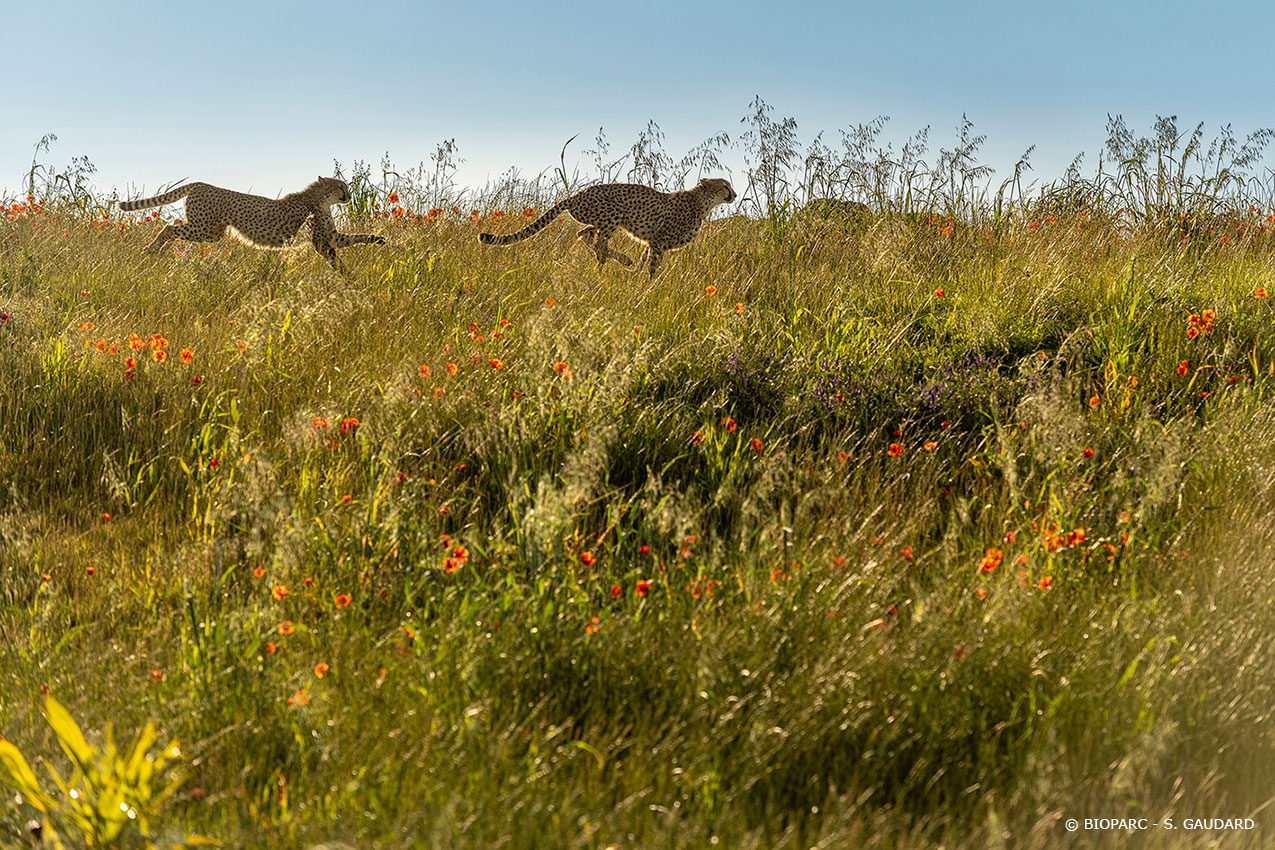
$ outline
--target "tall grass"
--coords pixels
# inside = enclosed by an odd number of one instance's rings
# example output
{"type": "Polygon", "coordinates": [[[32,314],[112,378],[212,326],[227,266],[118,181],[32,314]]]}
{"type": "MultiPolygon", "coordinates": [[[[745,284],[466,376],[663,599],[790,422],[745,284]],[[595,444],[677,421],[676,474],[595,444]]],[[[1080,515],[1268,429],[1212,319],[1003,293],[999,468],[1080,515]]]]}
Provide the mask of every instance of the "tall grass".
{"type": "MultiPolygon", "coordinates": [[[[205,833],[241,847],[297,846],[334,839],[365,847],[600,847],[1262,846],[1271,839],[1273,594],[1272,303],[1275,257],[1264,212],[1239,203],[1239,185],[1213,179],[1207,228],[1172,225],[1181,198],[1140,210],[1099,179],[1028,194],[967,195],[973,159],[954,152],[943,167],[878,178],[879,194],[830,191],[857,184],[829,176],[807,195],[870,201],[870,216],[804,215],[775,170],[769,207],[713,223],[654,280],[596,264],[563,224],[509,250],[480,247],[478,230],[512,228],[534,196],[508,190],[500,218],[437,187],[413,198],[411,185],[366,183],[363,211],[389,244],[347,252],[354,278],[335,277],[312,252],[262,253],[234,244],[184,246],[155,260],[139,254],[156,223],[122,223],[49,199],[0,222],[0,731],[30,757],[56,746],[37,709],[45,687],[89,729],[157,727],[182,741],[188,780],[167,813],[170,834],[205,833]],[[1251,832],[1066,832],[1066,818],[1254,817],[1251,832]]],[[[15,840],[30,811],[5,799],[0,825],[15,840]]]]}

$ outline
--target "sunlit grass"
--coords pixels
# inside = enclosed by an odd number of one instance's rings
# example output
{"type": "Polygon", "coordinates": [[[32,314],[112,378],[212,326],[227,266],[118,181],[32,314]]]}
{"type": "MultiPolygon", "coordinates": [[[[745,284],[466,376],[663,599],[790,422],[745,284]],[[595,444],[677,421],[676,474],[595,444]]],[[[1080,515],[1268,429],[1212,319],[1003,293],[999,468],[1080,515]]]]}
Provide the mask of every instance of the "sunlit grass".
{"type": "MultiPolygon", "coordinates": [[[[1085,216],[1023,216],[996,229],[935,216],[877,215],[852,227],[819,219],[714,222],[654,280],[597,263],[564,225],[508,250],[479,246],[480,218],[460,209],[374,219],[388,245],[344,251],[353,279],[337,277],[312,252],[266,253],[227,243],[142,256],[154,223],[89,223],[70,213],[22,209],[0,227],[0,730],[29,756],[55,745],[36,713],[45,686],[89,728],[157,726],[183,742],[188,780],[171,811],[172,829],[218,836],[230,846],[278,847],[338,838],[360,846],[767,847],[1001,846],[1123,845],[1126,835],[1065,833],[1065,817],[1256,817],[1254,834],[1158,834],[1159,846],[1259,845],[1271,834],[1273,593],[1272,300],[1275,256],[1257,213],[1252,239],[1190,243],[1085,216]]],[[[5,802],[0,823],[14,833],[30,813],[5,802]]]]}

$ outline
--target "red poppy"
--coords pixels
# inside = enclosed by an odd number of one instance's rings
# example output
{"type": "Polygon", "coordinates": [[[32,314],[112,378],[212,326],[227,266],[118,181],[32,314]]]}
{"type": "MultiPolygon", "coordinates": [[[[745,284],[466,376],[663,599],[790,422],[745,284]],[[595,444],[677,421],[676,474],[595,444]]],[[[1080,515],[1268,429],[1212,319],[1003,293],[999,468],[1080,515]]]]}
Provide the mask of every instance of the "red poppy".
{"type": "Polygon", "coordinates": [[[644,597],[649,593],[651,585],[648,580],[642,579],[644,580],[638,580],[635,585],[635,594],[640,597],[644,597]]]}

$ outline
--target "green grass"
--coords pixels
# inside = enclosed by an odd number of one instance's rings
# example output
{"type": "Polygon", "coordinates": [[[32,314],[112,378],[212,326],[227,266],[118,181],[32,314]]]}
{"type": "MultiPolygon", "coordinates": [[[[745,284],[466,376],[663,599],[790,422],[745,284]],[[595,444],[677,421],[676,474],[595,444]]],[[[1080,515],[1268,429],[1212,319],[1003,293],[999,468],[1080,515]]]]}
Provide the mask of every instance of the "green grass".
{"type": "MultiPolygon", "coordinates": [[[[481,248],[468,220],[376,222],[389,244],[344,252],[354,277],[337,277],[312,252],[266,253],[227,243],[148,259],[149,225],[93,225],[66,212],[21,214],[0,223],[0,443],[0,729],[29,759],[62,757],[38,710],[46,686],[98,741],[108,722],[127,737],[148,722],[181,741],[186,782],[158,819],[163,835],[198,832],[247,849],[342,841],[361,847],[842,847],[1265,846],[1275,833],[1272,817],[1275,500],[1275,342],[1272,333],[1275,249],[1265,229],[1233,242],[1182,240],[1066,214],[1032,229],[1027,210],[993,228],[890,213],[843,233],[835,222],[727,219],[708,228],[654,280],[596,264],[564,225],[510,249],[481,248]],[[1066,817],[1255,817],[1252,833],[1066,833],[1066,817]],[[165,363],[129,348],[129,334],[167,339],[165,363]],[[1187,316],[1216,310],[1211,333],[1189,340],[1187,316]],[[978,568],[990,547],[1003,553],[990,573],[978,568]]],[[[0,840],[11,844],[32,812],[3,798],[0,840]]]]}

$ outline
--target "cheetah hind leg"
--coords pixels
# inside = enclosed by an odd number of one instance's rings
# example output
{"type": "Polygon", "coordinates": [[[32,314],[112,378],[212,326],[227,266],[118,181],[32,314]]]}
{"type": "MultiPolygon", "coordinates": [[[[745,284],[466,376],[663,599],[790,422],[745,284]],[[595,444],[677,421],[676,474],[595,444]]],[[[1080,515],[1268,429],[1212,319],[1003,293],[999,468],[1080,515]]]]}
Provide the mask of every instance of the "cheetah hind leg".
{"type": "Polygon", "coordinates": [[[660,266],[664,252],[663,250],[650,245],[648,245],[647,252],[650,258],[649,267],[649,276],[654,279],[660,266]]]}
{"type": "Polygon", "coordinates": [[[578,239],[594,250],[598,257],[600,269],[608,257],[613,258],[626,267],[633,267],[633,262],[630,257],[610,247],[607,241],[603,240],[600,247],[598,243],[598,229],[591,224],[578,231],[578,239]]]}
{"type": "Polygon", "coordinates": [[[214,241],[221,236],[200,230],[187,222],[165,225],[144,250],[144,253],[157,254],[168,241],[176,239],[183,239],[187,241],[214,241]]]}

